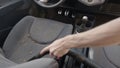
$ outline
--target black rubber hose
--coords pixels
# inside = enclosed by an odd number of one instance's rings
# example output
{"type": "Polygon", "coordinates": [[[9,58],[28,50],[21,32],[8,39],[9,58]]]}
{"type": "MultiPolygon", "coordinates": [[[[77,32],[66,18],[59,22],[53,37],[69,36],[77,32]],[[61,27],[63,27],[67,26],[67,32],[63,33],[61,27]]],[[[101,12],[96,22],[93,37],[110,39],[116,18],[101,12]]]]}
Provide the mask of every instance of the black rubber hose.
{"type": "Polygon", "coordinates": [[[68,55],[76,59],[77,59],[77,61],[86,65],[91,68],[104,68],[102,67],[101,66],[97,64],[93,61],[92,60],[87,58],[81,54],[78,54],[72,50],[70,50],[67,55],[68,55]]]}
{"type": "MultiPolygon", "coordinates": [[[[87,58],[81,54],[78,54],[72,50],[70,50],[67,54],[67,55],[72,57],[78,60],[78,62],[82,63],[86,65],[91,68],[104,68],[102,67],[91,60],[87,58]]],[[[36,59],[41,58],[47,54],[49,54],[49,52],[47,52],[42,55],[39,54],[35,56],[28,60],[29,61],[36,59]]]]}
{"type": "Polygon", "coordinates": [[[45,53],[41,55],[42,54],[37,54],[37,55],[29,59],[28,61],[31,61],[36,59],[41,58],[46,55],[50,53],[48,52],[45,53]]]}

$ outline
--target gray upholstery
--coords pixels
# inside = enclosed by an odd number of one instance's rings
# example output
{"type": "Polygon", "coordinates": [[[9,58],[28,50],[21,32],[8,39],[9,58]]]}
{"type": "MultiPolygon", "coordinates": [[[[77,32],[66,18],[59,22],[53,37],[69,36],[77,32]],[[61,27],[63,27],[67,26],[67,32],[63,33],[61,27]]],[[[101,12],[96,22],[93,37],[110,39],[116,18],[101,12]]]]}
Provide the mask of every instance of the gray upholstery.
{"type": "Polygon", "coordinates": [[[106,55],[106,56],[111,63],[112,64],[120,68],[120,46],[118,45],[114,46],[104,47],[104,52],[106,55]]]}
{"type": "Polygon", "coordinates": [[[58,68],[58,67],[57,61],[54,60],[49,58],[42,58],[37,60],[36,60],[25,63],[13,66],[9,67],[10,68],[58,68]]]}
{"type": "Polygon", "coordinates": [[[92,59],[100,65],[104,67],[105,68],[120,68],[120,46],[118,45],[114,46],[116,45],[111,45],[113,46],[102,47],[98,47],[92,48],[90,49],[91,55],[91,59],[92,59]]]}
{"type": "MultiPolygon", "coordinates": [[[[73,29],[72,25],[63,23],[60,22],[47,19],[32,17],[33,16],[28,16],[24,18],[17,24],[15,26],[10,33],[7,38],[4,44],[3,48],[6,59],[7,58],[13,62],[14,62],[18,64],[21,63],[19,64],[26,62],[32,57],[39,53],[41,49],[42,49],[51,43],[55,40],[57,39],[65,36],[72,33],[72,29],[73,29]]],[[[47,64],[50,62],[51,64],[53,61],[53,59],[49,56],[47,56],[47,58],[49,61],[47,64]],[[49,60],[50,59],[52,60],[49,60]]],[[[23,64],[24,66],[25,64],[25,66],[29,64],[35,63],[37,63],[33,61],[33,62],[23,64]]],[[[47,61],[45,60],[38,60],[39,62],[42,61],[47,61]]],[[[25,68],[21,66],[23,65],[19,65],[23,68],[25,68]]],[[[12,68],[18,68],[16,67],[18,66],[14,67],[12,68]]],[[[39,63],[38,66],[40,65],[39,63]]],[[[54,61],[55,63],[55,60],[54,61]]]]}
{"type": "Polygon", "coordinates": [[[6,58],[5,57],[3,54],[3,52],[1,48],[0,49],[0,68],[4,68],[16,65],[17,64],[11,61],[6,58]]]}
{"type": "Polygon", "coordinates": [[[59,23],[59,24],[55,22],[57,21],[48,20],[50,21],[43,19],[38,19],[36,20],[35,20],[30,29],[30,35],[32,38],[34,40],[40,43],[48,43],[53,42],[57,37],[58,39],[58,37],[61,33],[65,27],[66,26],[62,24],[64,23],[59,23]]]}

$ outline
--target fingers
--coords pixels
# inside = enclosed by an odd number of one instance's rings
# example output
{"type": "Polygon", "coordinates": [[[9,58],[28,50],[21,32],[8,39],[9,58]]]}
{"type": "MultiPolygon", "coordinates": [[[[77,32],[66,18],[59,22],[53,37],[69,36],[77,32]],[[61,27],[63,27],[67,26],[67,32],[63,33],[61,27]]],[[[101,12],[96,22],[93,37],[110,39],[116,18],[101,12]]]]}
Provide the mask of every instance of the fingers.
{"type": "Polygon", "coordinates": [[[50,51],[50,55],[54,58],[58,60],[60,59],[59,54],[55,52],[57,51],[55,50],[51,52],[50,51]]]}
{"type": "Polygon", "coordinates": [[[51,56],[56,57],[58,59],[67,53],[69,51],[64,47],[65,43],[62,41],[65,39],[60,39],[58,40],[57,40],[48,46],[41,50],[40,54],[46,54],[44,53],[49,52],[51,56]]]}
{"type": "Polygon", "coordinates": [[[57,59],[59,60],[62,56],[60,56],[60,55],[56,50],[53,54],[56,58],[57,59]]]}
{"type": "Polygon", "coordinates": [[[46,47],[40,51],[40,53],[41,55],[47,52],[49,52],[49,47],[50,46],[46,47]]]}
{"type": "Polygon", "coordinates": [[[52,57],[54,57],[59,60],[61,57],[68,53],[69,49],[64,49],[64,47],[57,47],[53,46],[55,47],[51,46],[47,46],[49,47],[46,47],[42,50],[41,50],[40,54],[42,55],[46,53],[47,52],[49,52],[52,57]]]}
{"type": "Polygon", "coordinates": [[[52,52],[54,56],[58,59],[67,54],[69,50],[70,49],[66,49],[60,48],[58,49],[57,49],[52,52]]]}

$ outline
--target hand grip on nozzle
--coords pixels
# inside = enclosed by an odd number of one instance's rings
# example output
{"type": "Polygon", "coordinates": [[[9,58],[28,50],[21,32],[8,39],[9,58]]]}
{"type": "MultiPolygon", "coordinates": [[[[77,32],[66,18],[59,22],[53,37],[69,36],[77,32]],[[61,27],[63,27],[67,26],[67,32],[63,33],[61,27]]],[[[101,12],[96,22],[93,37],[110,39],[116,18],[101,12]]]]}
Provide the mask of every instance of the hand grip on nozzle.
{"type": "Polygon", "coordinates": [[[49,51],[43,54],[37,54],[37,55],[33,57],[28,60],[29,61],[36,59],[41,58],[46,55],[49,54],[49,51]]]}

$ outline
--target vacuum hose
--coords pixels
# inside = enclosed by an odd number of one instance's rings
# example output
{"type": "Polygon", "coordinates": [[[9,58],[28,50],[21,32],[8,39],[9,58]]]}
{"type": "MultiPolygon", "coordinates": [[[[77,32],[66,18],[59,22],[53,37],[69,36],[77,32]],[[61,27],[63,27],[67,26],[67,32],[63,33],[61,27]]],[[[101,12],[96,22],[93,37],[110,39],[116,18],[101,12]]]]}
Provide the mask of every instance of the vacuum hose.
{"type": "MultiPolygon", "coordinates": [[[[78,62],[82,63],[90,67],[91,68],[104,68],[94,62],[90,59],[87,58],[81,54],[78,54],[72,50],[70,50],[67,54],[67,55],[72,57],[78,60],[78,62]]],[[[47,52],[42,55],[39,54],[35,56],[28,60],[29,61],[36,59],[41,58],[47,54],[49,54],[49,52],[47,52]]]]}

